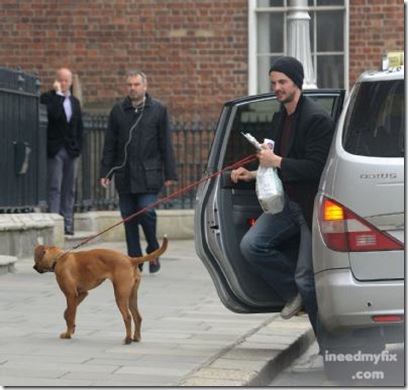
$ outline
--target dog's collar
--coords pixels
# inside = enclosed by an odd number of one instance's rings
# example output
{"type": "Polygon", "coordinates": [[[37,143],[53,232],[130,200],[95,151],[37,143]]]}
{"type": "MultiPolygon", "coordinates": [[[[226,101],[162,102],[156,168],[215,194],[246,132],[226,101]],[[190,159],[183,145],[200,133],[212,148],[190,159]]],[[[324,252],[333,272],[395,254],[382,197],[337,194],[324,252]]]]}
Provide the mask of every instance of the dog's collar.
{"type": "Polygon", "coordinates": [[[50,271],[55,272],[55,268],[59,259],[68,252],[62,252],[58,254],[55,258],[51,266],[50,271]]]}
{"type": "Polygon", "coordinates": [[[53,272],[55,272],[55,268],[57,263],[57,258],[56,258],[51,266],[50,270],[53,272]]]}

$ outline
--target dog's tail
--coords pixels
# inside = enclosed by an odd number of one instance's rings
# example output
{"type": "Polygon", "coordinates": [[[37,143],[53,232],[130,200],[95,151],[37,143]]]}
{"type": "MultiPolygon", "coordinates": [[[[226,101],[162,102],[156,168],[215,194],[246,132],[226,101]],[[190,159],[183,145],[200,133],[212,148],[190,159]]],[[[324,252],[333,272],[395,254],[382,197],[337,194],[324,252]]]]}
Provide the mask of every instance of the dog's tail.
{"type": "Polygon", "coordinates": [[[163,237],[163,241],[161,247],[153,252],[150,253],[144,256],[139,257],[131,258],[131,261],[134,266],[136,266],[141,263],[154,260],[161,256],[166,250],[168,245],[168,239],[166,235],[163,237]]]}

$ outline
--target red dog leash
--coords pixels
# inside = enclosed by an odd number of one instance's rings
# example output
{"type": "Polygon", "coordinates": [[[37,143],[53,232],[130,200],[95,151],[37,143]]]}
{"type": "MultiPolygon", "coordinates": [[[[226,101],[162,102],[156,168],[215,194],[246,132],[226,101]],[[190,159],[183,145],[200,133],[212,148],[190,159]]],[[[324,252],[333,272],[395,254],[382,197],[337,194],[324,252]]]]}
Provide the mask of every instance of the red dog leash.
{"type": "Polygon", "coordinates": [[[198,181],[187,186],[157,201],[151,204],[131,215],[126,218],[119,221],[113,225],[98,233],[85,239],[75,246],[66,252],[63,253],[64,255],[86,244],[90,241],[100,236],[114,228],[132,219],[148,210],[177,196],[184,192],[188,191],[204,182],[213,178],[219,175],[228,170],[231,170],[247,164],[257,159],[256,155],[254,154],[242,159],[230,165],[203,178],[198,181]]]}

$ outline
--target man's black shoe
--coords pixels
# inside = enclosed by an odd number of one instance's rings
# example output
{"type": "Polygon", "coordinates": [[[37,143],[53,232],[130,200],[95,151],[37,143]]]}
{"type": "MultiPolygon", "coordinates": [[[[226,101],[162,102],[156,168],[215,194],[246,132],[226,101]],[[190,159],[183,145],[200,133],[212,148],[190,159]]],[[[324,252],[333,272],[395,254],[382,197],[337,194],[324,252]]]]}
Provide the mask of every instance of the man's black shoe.
{"type": "Polygon", "coordinates": [[[74,235],[74,231],[70,230],[65,230],[65,235],[73,236],[74,235]]]}
{"type": "Polygon", "coordinates": [[[160,263],[159,258],[158,258],[149,263],[149,272],[151,273],[155,273],[159,271],[161,266],[160,263]]]}

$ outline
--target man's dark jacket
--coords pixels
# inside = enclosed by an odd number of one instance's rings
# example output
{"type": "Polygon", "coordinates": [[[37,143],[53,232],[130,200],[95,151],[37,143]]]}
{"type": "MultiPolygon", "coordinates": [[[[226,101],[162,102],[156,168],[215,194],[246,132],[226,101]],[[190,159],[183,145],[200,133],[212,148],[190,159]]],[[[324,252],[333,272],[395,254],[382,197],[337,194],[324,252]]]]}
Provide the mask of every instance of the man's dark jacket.
{"type": "MultiPolygon", "coordinates": [[[[300,206],[308,226],[312,227],[313,206],[323,168],[324,168],[334,133],[334,122],[329,113],[320,105],[307,96],[302,95],[293,116],[293,125],[291,136],[288,141],[288,156],[283,158],[279,172],[283,185],[290,188],[289,194],[293,201],[297,202],[300,206]]],[[[280,140],[286,115],[286,110],[283,105],[281,110],[275,114],[272,120],[272,132],[271,137],[275,142],[275,153],[280,156],[280,140]]]]}
{"type": "Polygon", "coordinates": [[[80,105],[80,101],[71,95],[70,98],[72,109],[72,117],[68,123],[63,104],[65,97],[57,94],[54,90],[41,94],[40,102],[46,106],[48,119],[47,132],[47,153],[48,157],[54,157],[63,146],[72,157],[78,157],[82,151],[83,137],[84,130],[80,105]]]}
{"type": "Polygon", "coordinates": [[[166,106],[146,93],[146,100],[144,105],[136,110],[132,105],[131,100],[127,98],[114,105],[110,113],[101,163],[101,177],[115,175],[115,185],[118,193],[159,193],[165,180],[177,180],[169,119],[166,106]],[[113,173],[109,173],[113,167],[121,167],[126,159],[125,165],[119,169],[115,169],[113,173]],[[138,124],[131,130],[134,123],[138,124]]]}

